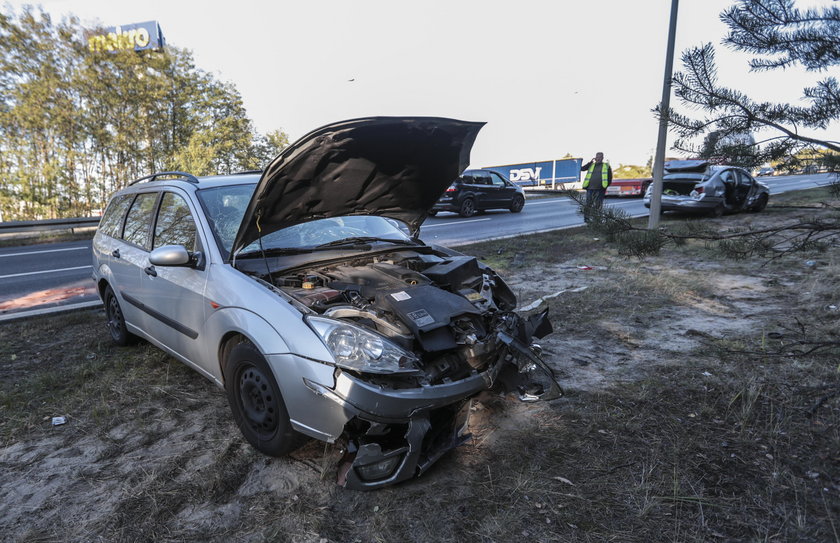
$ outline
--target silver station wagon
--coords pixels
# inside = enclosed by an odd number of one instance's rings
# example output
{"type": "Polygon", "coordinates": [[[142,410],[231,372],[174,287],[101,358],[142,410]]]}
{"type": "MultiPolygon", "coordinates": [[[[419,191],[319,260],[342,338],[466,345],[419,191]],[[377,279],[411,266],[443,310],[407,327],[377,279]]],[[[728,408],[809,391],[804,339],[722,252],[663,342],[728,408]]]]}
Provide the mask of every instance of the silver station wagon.
{"type": "Polygon", "coordinates": [[[443,191],[468,166],[470,149],[482,124],[439,118],[369,118],[340,122],[315,130],[284,150],[263,172],[198,178],[183,172],[163,172],[140,179],[113,195],[93,242],[93,275],[105,305],[110,334],[120,346],[142,337],[195,369],[225,390],[234,419],[246,439],[261,452],[274,456],[288,454],[308,438],[340,443],[346,452],[337,469],[337,483],[352,489],[372,489],[420,475],[447,451],[465,442],[471,398],[490,388],[512,393],[524,400],[553,399],[562,393],[533,340],[552,331],[545,311],[526,318],[515,312],[516,298],[502,279],[478,259],[420,241],[420,226],[443,191]]]}

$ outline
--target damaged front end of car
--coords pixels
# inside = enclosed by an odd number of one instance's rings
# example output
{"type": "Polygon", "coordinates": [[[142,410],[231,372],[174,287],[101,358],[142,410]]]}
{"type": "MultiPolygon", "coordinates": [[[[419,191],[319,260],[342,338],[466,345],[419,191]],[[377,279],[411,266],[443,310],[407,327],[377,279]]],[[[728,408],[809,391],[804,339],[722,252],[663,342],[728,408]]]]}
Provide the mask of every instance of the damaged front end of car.
{"type": "Polygon", "coordinates": [[[512,393],[525,401],[555,399],[562,394],[551,369],[540,359],[540,349],[533,341],[553,331],[546,311],[526,318],[515,312],[516,299],[510,289],[494,271],[471,256],[421,245],[347,259],[327,265],[315,265],[274,273],[266,279],[305,312],[305,319],[333,355],[336,368],[334,387],[307,381],[306,385],[317,395],[331,399],[353,414],[344,427],[345,454],[340,464],[338,483],[351,489],[370,489],[396,483],[422,474],[447,451],[466,442],[471,398],[488,389],[512,393]]]}

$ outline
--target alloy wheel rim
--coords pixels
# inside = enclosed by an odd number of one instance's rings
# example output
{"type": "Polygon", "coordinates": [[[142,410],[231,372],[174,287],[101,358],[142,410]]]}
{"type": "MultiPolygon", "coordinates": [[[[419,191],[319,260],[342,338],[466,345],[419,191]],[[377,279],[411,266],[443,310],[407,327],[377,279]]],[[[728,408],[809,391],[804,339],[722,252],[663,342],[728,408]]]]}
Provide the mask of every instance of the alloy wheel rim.
{"type": "Polygon", "coordinates": [[[117,338],[121,335],[122,329],[122,317],[120,308],[117,300],[112,296],[109,301],[109,315],[108,326],[113,338],[117,338]]]}

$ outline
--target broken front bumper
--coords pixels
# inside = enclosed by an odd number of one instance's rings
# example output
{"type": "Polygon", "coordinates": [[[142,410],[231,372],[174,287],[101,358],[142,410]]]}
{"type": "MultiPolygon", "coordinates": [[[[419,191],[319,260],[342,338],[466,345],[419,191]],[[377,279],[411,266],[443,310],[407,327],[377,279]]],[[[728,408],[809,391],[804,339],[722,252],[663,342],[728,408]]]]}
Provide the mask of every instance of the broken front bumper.
{"type": "Polygon", "coordinates": [[[332,442],[342,433],[348,440],[346,453],[340,464],[338,482],[343,486],[357,490],[368,490],[401,482],[422,474],[446,452],[466,442],[469,438],[467,431],[471,398],[484,391],[498,386],[507,391],[518,392],[521,400],[549,400],[563,395],[552,371],[540,358],[537,348],[526,343],[527,338],[542,337],[552,330],[545,312],[520,320],[512,334],[499,331],[497,336],[500,348],[494,361],[483,371],[476,371],[461,380],[411,388],[390,388],[369,382],[341,370],[334,371],[334,386],[329,387],[304,378],[306,389],[317,398],[295,405],[290,411],[295,429],[332,442]],[[306,405],[306,409],[298,410],[297,405],[306,405]]]}
{"type": "Polygon", "coordinates": [[[467,432],[471,400],[462,400],[451,406],[416,414],[407,423],[388,425],[364,421],[367,425],[367,431],[349,442],[347,450],[339,465],[338,484],[354,490],[369,490],[407,480],[422,474],[448,451],[465,443],[471,437],[467,432]]]}
{"type": "Polygon", "coordinates": [[[456,382],[410,389],[388,390],[361,380],[344,372],[337,373],[335,389],[331,389],[309,382],[305,383],[310,389],[344,407],[345,412],[354,412],[355,416],[347,422],[348,448],[339,468],[338,484],[356,490],[368,490],[401,482],[420,475],[445,453],[467,441],[470,437],[466,432],[469,416],[470,398],[493,385],[503,364],[502,360],[486,371],[456,382]]]}

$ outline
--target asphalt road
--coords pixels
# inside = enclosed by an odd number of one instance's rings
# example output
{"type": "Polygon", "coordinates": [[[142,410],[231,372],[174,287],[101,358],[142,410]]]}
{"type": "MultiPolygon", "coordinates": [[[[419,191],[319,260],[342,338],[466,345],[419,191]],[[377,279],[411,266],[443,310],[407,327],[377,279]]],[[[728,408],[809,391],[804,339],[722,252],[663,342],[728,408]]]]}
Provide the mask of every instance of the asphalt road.
{"type": "MultiPolygon", "coordinates": [[[[0,314],[21,311],[23,306],[45,306],[91,302],[97,300],[91,279],[91,241],[77,241],[55,244],[0,248],[0,314]]],[[[564,197],[527,200],[524,210],[518,214],[502,211],[494,211],[464,219],[453,213],[443,213],[428,219],[421,228],[421,237],[425,242],[444,245],[456,245],[489,239],[550,230],[582,224],[582,218],[578,213],[576,203],[564,197]]],[[[771,194],[825,185],[830,182],[829,174],[808,175],[761,178],[771,189],[771,194]]],[[[606,205],[621,208],[632,216],[646,216],[648,213],[640,198],[628,199],[607,199],[606,205]]]]}

